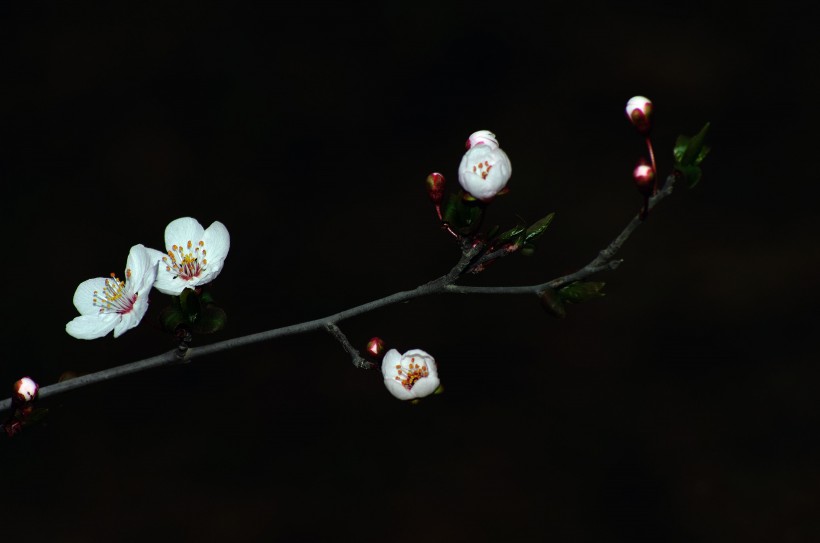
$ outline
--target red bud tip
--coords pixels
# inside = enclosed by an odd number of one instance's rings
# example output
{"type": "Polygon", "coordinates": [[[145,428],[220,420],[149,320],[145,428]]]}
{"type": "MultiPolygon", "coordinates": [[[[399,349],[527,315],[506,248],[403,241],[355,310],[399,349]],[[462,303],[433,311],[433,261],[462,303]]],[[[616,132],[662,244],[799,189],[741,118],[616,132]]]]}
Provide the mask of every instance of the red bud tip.
{"type": "Polygon", "coordinates": [[[375,357],[379,356],[383,353],[384,349],[384,341],[378,337],[374,337],[367,343],[367,347],[366,349],[369,354],[375,357]]]}
{"type": "Polygon", "coordinates": [[[443,175],[437,172],[429,174],[426,180],[426,183],[428,195],[433,203],[437,205],[441,203],[443,197],[445,184],[445,179],[443,175]]]}

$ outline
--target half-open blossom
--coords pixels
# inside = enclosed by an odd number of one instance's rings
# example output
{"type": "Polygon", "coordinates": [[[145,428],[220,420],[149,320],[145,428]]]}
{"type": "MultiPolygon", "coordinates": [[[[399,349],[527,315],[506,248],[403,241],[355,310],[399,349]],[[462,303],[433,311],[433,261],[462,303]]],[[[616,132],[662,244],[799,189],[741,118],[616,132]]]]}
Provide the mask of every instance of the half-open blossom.
{"type": "Polygon", "coordinates": [[[208,283],[217,277],[221,271],[230,247],[230,236],[225,226],[220,221],[213,222],[207,229],[203,229],[199,222],[189,216],[173,220],[165,229],[166,254],[162,256],[156,281],[154,285],[160,292],[172,295],[178,295],[186,288],[193,288],[208,283]]]}
{"type": "Polygon", "coordinates": [[[462,188],[474,198],[487,202],[491,201],[501,190],[505,188],[511,176],[512,170],[510,160],[500,147],[494,134],[486,130],[482,130],[473,133],[469,138],[466,144],[467,150],[462,159],[459,167],[458,178],[462,188]]]}
{"type": "Polygon", "coordinates": [[[132,247],[127,259],[124,281],[112,273],[109,278],[95,278],[84,281],[76,289],[73,300],[75,306],[81,315],[65,325],[67,333],[79,339],[93,339],[105,336],[113,330],[116,338],[139,323],[148,308],[148,294],[157,276],[158,252],[150,250],[139,244],[132,247]]]}
{"type": "Polygon", "coordinates": [[[39,385],[29,377],[24,377],[14,383],[14,398],[19,402],[28,402],[33,400],[37,396],[39,389],[39,385]]]}
{"type": "Polygon", "coordinates": [[[434,358],[425,351],[418,349],[409,350],[402,355],[395,349],[391,349],[385,355],[382,362],[382,371],[385,385],[389,392],[399,399],[404,400],[413,400],[430,395],[439,388],[440,383],[434,358]]]}
{"type": "Polygon", "coordinates": [[[627,117],[637,130],[643,134],[647,134],[652,124],[650,120],[653,107],[653,103],[647,98],[643,96],[634,96],[628,100],[625,110],[627,117]]]}

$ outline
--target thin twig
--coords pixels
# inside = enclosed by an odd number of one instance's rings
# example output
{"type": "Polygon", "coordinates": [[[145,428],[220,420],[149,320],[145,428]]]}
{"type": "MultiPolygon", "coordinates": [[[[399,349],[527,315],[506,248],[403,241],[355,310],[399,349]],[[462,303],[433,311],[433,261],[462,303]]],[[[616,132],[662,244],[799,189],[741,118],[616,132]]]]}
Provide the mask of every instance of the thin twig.
{"type": "Polygon", "coordinates": [[[342,345],[345,350],[351,357],[354,366],[360,369],[371,369],[375,367],[375,364],[364,359],[357,350],[353,347],[344,334],[334,322],[328,322],[325,327],[329,333],[337,339],[342,345]]]}
{"type": "MultiPolygon", "coordinates": [[[[188,349],[184,356],[185,361],[212,354],[281,337],[303,333],[324,328],[339,339],[332,329],[338,330],[335,323],[393,304],[436,293],[487,294],[537,294],[547,287],[558,288],[606,269],[615,269],[620,262],[612,258],[642,221],[636,216],[612,242],[589,264],[575,272],[538,285],[506,287],[475,287],[455,285],[455,281],[464,274],[473,260],[484,248],[480,243],[462,248],[462,255],[458,263],[445,275],[411,290],[403,291],[344,310],[322,318],[226,340],[208,345],[188,349]]],[[[40,388],[38,398],[42,399],[84,386],[107,381],[119,377],[158,367],[179,363],[178,350],[175,349],[153,357],[77,377],[40,388]]],[[[650,199],[650,209],[671,193],[675,178],[669,175],[666,185],[650,199]]],[[[11,406],[11,397],[0,402],[0,412],[7,411],[11,406]]]]}

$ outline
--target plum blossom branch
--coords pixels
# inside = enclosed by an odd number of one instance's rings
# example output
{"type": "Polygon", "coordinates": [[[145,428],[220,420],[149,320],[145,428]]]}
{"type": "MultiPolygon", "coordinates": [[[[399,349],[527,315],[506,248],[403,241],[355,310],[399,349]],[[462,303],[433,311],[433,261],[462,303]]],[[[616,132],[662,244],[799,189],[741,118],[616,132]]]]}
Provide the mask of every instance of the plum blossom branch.
{"type": "MultiPolygon", "coordinates": [[[[324,329],[340,341],[351,356],[358,354],[335,323],[387,306],[436,293],[483,294],[537,294],[548,288],[556,288],[587,277],[601,271],[616,268],[621,261],[612,258],[634,231],[643,221],[636,215],[610,244],[604,249],[587,265],[575,272],[538,285],[506,287],[476,287],[456,285],[456,281],[467,272],[484,248],[482,243],[464,244],[459,262],[445,275],[410,290],[403,291],[347,309],[325,317],[188,349],[184,354],[184,361],[277,338],[324,329]]],[[[153,357],[80,376],[40,388],[38,398],[42,399],[85,386],[159,367],[181,363],[178,349],[174,349],[153,357]]],[[[650,210],[672,192],[675,176],[670,174],[664,187],[649,199],[650,210]]],[[[0,411],[7,411],[12,406],[12,398],[0,401],[0,411]]],[[[356,367],[370,367],[369,362],[356,367]]]]}

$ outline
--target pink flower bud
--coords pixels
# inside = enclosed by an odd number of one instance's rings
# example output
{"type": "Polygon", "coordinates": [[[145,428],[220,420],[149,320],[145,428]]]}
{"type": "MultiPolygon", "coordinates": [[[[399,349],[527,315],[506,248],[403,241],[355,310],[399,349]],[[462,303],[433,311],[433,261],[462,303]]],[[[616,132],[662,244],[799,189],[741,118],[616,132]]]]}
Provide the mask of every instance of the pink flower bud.
{"type": "Polygon", "coordinates": [[[647,195],[651,194],[653,192],[655,176],[655,172],[651,166],[644,159],[640,159],[633,171],[633,178],[637,188],[642,194],[647,195]]]}
{"type": "Polygon", "coordinates": [[[38,384],[29,377],[24,377],[14,383],[14,396],[16,400],[22,403],[31,401],[37,396],[39,389],[38,384]]]}
{"type": "Polygon", "coordinates": [[[380,356],[384,350],[384,341],[378,337],[374,337],[367,343],[367,347],[366,349],[370,355],[375,356],[380,356]]]}
{"type": "Polygon", "coordinates": [[[650,117],[653,109],[653,104],[649,99],[643,96],[634,96],[628,100],[626,107],[626,113],[627,117],[640,133],[647,134],[651,127],[650,117]]]}
{"type": "Polygon", "coordinates": [[[443,175],[437,172],[429,174],[426,180],[426,183],[428,195],[432,202],[436,205],[440,205],[443,198],[445,183],[445,179],[443,175]]]}

